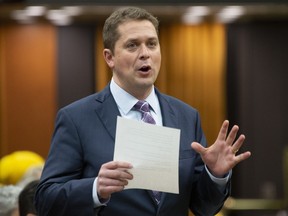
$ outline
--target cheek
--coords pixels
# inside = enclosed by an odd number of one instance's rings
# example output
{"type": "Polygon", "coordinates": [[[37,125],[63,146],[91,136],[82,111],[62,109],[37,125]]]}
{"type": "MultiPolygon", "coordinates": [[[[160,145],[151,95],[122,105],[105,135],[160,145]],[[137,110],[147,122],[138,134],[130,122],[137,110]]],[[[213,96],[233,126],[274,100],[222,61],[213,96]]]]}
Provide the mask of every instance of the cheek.
{"type": "Polygon", "coordinates": [[[158,58],[159,66],[161,63],[161,58],[162,60],[161,53],[158,58]]]}
{"type": "Polygon", "coordinates": [[[161,54],[157,54],[159,55],[155,55],[154,59],[155,61],[155,65],[158,65],[156,66],[160,68],[161,62],[161,54]]]}
{"type": "Polygon", "coordinates": [[[133,67],[133,61],[134,63],[133,58],[132,56],[127,56],[123,57],[124,56],[117,58],[117,63],[118,67],[124,68],[128,68],[133,67]]]}
{"type": "Polygon", "coordinates": [[[160,49],[158,49],[156,50],[155,51],[153,54],[155,60],[156,59],[160,61],[161,61],[161,53],[160,49]]]}

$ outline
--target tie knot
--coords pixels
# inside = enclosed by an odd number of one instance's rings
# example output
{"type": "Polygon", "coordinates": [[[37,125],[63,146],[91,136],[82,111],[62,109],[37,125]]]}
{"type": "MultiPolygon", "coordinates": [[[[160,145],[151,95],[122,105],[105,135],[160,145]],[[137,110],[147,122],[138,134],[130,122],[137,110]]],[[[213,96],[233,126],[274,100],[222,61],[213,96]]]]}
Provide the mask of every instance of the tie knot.
{"type": "Polygon", "coordinates": [[[148,102],[140,100],[140,101],[137,102],[134,106],[135,109],[141,112],[149,112],[150,110],[148,102]]]}
{"type": "Polygon", "coordinates": [[[157,124],[156,123],[151,114],[150,115],[150,110],[148,102],[144,101],[139,101],[134,105],[134,109],[142,113],[142,115],[141,120],[147,123],[153,124],[157,124]]]}

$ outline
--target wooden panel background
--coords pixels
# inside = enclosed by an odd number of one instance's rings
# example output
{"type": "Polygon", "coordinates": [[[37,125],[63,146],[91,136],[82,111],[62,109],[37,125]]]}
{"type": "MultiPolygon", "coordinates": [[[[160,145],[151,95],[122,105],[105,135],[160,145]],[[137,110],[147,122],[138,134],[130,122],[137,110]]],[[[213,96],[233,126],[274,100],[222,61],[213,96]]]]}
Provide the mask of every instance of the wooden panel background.
{"type": "Polygon", "coordinates": [[[0,82],[1,86],[0,115],[1,124],[0,151],[0,156],[2,156],[16,150],[30,150],[38,153],[45,157],[47,155],[54,124],[56,104],[55,93],[55,60],[56,47],[55,34],[55,28],[50,25],[20,25],[13,24],[0,26],[0,72],[1,78],[0,82]]]}

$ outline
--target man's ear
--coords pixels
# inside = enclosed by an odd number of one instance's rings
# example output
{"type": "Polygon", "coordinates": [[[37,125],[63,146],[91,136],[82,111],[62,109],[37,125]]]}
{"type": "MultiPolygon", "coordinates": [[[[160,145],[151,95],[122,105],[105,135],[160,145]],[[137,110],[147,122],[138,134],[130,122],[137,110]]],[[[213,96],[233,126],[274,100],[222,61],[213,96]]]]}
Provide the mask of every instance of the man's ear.
{"type": "Polygon", "coordinates": [[[103,55],[106,62],[109,67],[109,68],[113,68],[114,66],[114,60],[112,51],[109,49],[104,49],[103,51],[103,55]]]}

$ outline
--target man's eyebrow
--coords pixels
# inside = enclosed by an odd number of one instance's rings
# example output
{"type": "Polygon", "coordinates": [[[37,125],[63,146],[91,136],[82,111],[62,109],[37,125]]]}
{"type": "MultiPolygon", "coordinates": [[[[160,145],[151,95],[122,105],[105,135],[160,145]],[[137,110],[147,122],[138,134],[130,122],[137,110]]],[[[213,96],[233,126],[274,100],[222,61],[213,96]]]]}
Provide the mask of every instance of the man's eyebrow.
{"type": "Polygon", "coordinates": [[[150,37],[152,38],[148,38],[148,40],[154,40],[158,41],[158,38],[156,37],[150,37]]]}
{"type": "MultiPolygon", "coordinates": [[[[139,38],[128,38],[127,41],[132,42],[130,41],[135,42],[136,42],[140,40],[139,38]]],[[[146,40],[158,40],[156,41],[160,40],[156,37],[150,37],[146,40]]]]}
{"type": "Polygon", "coordinates": [[[127,39],[127,42],[136,42],[140,39],[133,38],[129,38],[131,39],[127,39]]]}

